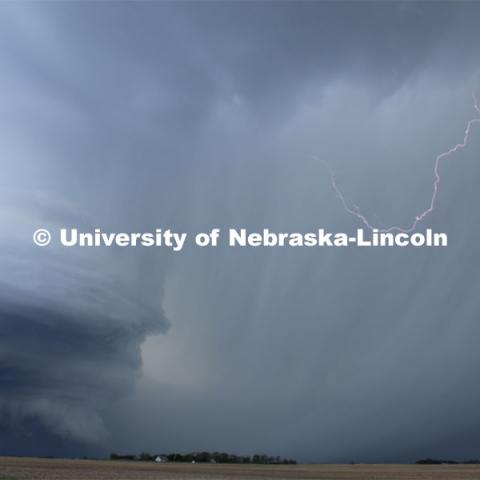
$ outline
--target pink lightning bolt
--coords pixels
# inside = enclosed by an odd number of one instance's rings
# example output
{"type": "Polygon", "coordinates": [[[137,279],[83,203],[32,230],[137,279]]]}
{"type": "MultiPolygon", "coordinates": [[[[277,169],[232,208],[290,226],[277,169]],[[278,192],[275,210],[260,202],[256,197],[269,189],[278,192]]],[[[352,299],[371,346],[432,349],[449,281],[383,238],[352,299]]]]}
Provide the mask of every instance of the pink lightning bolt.
{"type": "MultiPolygon", "coordinates": [[[[352,215],[358,218],[366,226],[372,230],[376,229],[380,232],[389,232],[396,231],[408,233],[412,232],[421,221],[434,210],[439,184],[441,180],[439,170],[441,161],[449,157],[457,151],[466,147],[468,143],[471,130],[473,124],[480,122],[480,118],[473,118],[467,122],[462,143],[458,143],[447,151],[440,154],[436,157],[434,165],[434,176],[433,191],[429,207],[421,213],[417,214],[413,222],[410,227],[405,228],[397,226],[393,226],[386,228],[378,228],[372,225],[366,217],[361,213],[360,208],[356,205],[349,206],[342,192],[336,182],[335,174],[328,163],[325,163],[330,173],[331,183],[335,191],[345,210],[352,215]]],[[[480,108],[476,96],[473,94],[474,106],[477,113],[480,114],[480,108]]]]}

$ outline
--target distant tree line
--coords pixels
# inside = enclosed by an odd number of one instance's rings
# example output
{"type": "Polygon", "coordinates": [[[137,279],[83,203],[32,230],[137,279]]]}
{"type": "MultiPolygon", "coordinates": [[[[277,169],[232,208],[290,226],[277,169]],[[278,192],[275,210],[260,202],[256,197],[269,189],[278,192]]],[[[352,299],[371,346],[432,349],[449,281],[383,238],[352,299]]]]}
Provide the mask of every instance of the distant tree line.
{"type": "Polygon", "coordinates": [[[437,465],[448,464],[452,465],[465,464],[480,464],[480,460],[468,460],[464,461],[446,460],[427,458],[425,459],[421,459],[416,461],[417,466],[418,465],[437,465]]]}
{"type": "Polygon", "coordinates": [[[283,458],[279,456],[271,456],[263,454],[257,454],[244,456],[222,452],[212,452],[202,451],[204,452],[188,453],[186,454],[176,453],[153,455],[144,451],[138,455],[120,455],[113,452],[110,456],[110,460],[149,461],[154,461],[158,456],[164,461],[172,462],[197,463],[218,463],[241,464],[296,464],[296,460],[283,458]]]}

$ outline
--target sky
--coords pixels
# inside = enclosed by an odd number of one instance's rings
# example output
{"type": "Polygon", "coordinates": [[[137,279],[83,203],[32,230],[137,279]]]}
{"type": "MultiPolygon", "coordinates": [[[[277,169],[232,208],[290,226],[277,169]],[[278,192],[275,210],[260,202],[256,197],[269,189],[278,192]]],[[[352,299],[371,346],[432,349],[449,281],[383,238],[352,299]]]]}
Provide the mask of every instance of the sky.
{"type": "Polygon", "coordinates": [[[96,456],[123,453],[217,450],[243,454],[264,453],[313,462],[406,462],[429,456],[464,459],[480,457],[480,390],[478,372],[480,227],[478,223],[480,126],[473,126],[469,146],[441,164],[442,178],[436,208],[417,228],[449,233],[448,248],[196,248],[189,245],[179,253],[162,248],[36,248],[31,233],[39,227],[132,232],[166,228],[191,234],[213,228],[310,232],[319,228],[352,233],[363,225],[344,210],[332,187],[325,161],[330,165],[344,194],[378,225],[407,225],[430,204],[435,156],[461,141],[467,120],[476,117],[471,94],[480,91],[480,64],[478,60],[480,4],[473,2],[356,2],[3,2],[0,6],[0,224],[0,454],[96,456]]]}

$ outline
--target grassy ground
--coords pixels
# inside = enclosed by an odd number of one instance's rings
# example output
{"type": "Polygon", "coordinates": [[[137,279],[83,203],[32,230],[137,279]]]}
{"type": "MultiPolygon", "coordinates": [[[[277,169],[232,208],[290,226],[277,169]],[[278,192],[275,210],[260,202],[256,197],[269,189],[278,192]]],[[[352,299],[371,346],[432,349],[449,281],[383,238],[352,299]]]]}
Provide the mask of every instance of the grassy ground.
{"type": "Polygon", "coordinates": [[[195,480],[247,479],[251,480],[270,479],[284,480],[291,479],[348,480],[480,480],[480,465],[453,465],[431,466],[401,465],[272,465],[261,466],[257,465],[187,464],[156,464],[152,462],[139,462],[45,459],[0,457],[0,480],[167,480],[195,480]]]}

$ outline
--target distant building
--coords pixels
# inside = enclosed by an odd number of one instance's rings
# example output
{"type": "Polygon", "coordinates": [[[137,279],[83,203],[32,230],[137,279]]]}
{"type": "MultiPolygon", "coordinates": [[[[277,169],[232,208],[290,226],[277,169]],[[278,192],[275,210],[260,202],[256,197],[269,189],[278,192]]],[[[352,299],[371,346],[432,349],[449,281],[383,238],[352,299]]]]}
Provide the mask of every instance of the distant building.
{"type": "Polygon", "coordinates": [[[156,456],[155,461],[157,463],[163,463],[167,461],[168,460],[164,457],[158,456],[156,456]]]}

